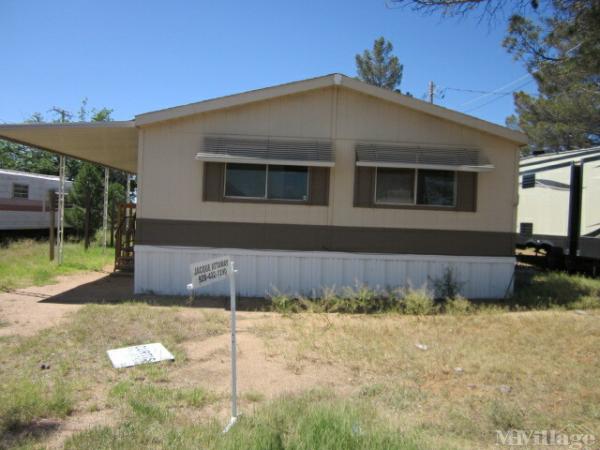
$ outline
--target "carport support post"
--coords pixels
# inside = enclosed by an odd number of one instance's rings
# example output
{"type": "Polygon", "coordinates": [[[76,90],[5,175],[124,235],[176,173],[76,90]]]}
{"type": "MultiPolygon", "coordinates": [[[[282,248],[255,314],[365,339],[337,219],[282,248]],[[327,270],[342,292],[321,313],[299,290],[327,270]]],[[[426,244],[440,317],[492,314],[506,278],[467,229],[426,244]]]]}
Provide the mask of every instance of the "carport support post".
{"type": "Polygon", "coordinates": [[[127,173],[126,195],[126,202],[124,203],[130,203],[131,201],[131,175],[127,173]]]}
{"type": "Polygon", "coordinates": [[[55,198],[56,194],[54,190],[50,190],[48,193],[47,209],[49,212],[49,260],[54,262],[55,256],[55,228],[56,224],[55,203],[55,198]]]}
{"type": "Polygon", "coordinates": [[[238,418],[237,405],[237,356],[236,333],[236,303],[235,280],[235,270],[234,261],[230,261],[229,271],[230,291],[231,328],[231,408],[231,418],[229,423],[224,429],[223,433],[227,433],[236,422],[238,418]]]}
{"type": "Polygon", "coordinates": [[[64,229],[64,215],[65,185],[65,156],[60,155],[59,164],[59,184],[58,207],[58,234],[57,238],[58,256],[58,265],[62,264],[63,260],[63,251],[64,229]]]}
{"type": "Polygon", "coordinates": [[[103,216],[103,251],[105,251],[107,246],[108,222],[108,203],[109,181],[109,168],[105,166],[104,189],[104,193],[103,216]]]}

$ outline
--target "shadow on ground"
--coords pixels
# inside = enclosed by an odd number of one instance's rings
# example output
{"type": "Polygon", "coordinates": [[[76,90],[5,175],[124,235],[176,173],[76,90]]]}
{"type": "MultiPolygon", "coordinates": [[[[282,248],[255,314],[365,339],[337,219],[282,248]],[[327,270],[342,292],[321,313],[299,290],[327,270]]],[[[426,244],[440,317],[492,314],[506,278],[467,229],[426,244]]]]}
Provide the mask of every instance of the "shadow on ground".
{"type": "MultiPolygon", "coordinates": [[[[199,296],[191,300],[187,297],[179,296],[165,296],[150,294],[134,294],[133,275],[128,273],[113,272],[97,280],[80,285],[74,288],[44,299],[39,303],[84,304],[115,304],[133,301],[146,303],[150,305],[163,306],[178,306],[208,308],[229,309],[229,297],[215,297],[199,296]]],[[[237,299],[237,309],[243,311],[256,311],[268,309],[269,301],[263,298],[252,298],[242,297],[237,299]]]]}

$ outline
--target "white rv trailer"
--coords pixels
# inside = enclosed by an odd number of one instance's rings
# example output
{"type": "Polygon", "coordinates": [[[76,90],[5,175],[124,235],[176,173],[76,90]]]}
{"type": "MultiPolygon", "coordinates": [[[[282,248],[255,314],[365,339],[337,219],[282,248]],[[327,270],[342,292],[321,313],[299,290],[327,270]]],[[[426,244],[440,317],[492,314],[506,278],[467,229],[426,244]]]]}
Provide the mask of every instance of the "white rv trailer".
{"type": "Polygon", "coordinates": [[[521,159],[519,173],[519,204],[518,208],[519,244],[539,248],[561,248],[567,255],[569,246],[568,239],[570,192],[571,188],[571,167],[574,163],[582,166],[581,220],[580,225],[579,256],[589,258],[600,258],[600,147],[589,148],[527,157],[521,159]]]}
{"type": "MultiPolygon", "coordinates": [[[[50,175],[0,169],[0,231],[15,230],[41,230],[49,228],[50,214],[49,191],[59,192],[59,177],[50,175]]],[[[65,192],[70,190],[72,182],[65,181],[65,192]]]]}

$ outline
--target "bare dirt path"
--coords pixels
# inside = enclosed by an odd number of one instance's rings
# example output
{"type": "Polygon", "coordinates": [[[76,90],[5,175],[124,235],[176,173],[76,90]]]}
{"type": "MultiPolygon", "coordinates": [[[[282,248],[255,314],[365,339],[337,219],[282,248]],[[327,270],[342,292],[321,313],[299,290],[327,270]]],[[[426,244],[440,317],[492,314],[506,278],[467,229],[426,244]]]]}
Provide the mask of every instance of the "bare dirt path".
{"type": "Polygon", "coordinates": [[[0,336],[13,335],[32,335],[42,329],[53,326],[61,322],[65,316],[81,307],[78,303],[61,303],[44,301],[51,298],[68,292],[82,285],[96,282],[108,276],[108,272],[104,271],[100,272],[85,272],[77,274],[59,277],[56,284],[23,288],[7,293],[0,294],[0,320],[4,323],[0,330],[0,336]]]}

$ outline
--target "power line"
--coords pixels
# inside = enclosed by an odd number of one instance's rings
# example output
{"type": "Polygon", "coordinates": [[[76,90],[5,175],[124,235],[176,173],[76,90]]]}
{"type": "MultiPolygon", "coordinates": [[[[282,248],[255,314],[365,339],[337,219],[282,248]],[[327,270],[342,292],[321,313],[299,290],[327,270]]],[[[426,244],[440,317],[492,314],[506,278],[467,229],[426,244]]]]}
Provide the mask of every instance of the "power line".
{"type": "Polygon", "coordinates": [[[478,106],[476,106],[465,111],[463,112],[467,113],[471,112],[486,106],[502,98],[515,92],[534,81],[535,80],[531,79],[515,88],[513,91],[506,92],[494,98],[489,101],[478,106]]]}
{"type": "MultiPolygon", "coordinates": [[[[461,108],[475,102],[480,100],[497,94],[515,84],[520,82],[530,76],[532,75],[528,73],[524,75],[486,94],[477,97],[461,104],[457,108],[461,108]]],[[[499,95],[509,95],[505,93],[499,95]]]]}
{"type": "Polygon", "coordinates": [[[471,93],[488,94],[497,93],[495,94],[501,95],[507,93],[511,93],[514,91],[505,92],[501,92],[481,90],[467,89],[448,87],[443,87],[439,90],[443,93],[446,91],[450,90],[454,91],[471,93]]]}
{"type": "MultiPolygon", "coordinates": [[[[475,110],[487,105],[498,99],[511,94],[521,88],[532,82],[534,79],[532,78],[522,85],[508,92],[500,92],[504,89],[508,88],[513,85],[520,82],[528,77],[532,76],[532,74],[528,73],[495,90],[486,93],[473,99],[469,100],[458,106],[458,109],[478,101],[491,96],[498,95],[496,98],[479,106],[470,109],[465,112],[467,112],[475,110]]],[[[581,46],[583,42],[580,42],[565,52],[566,56],[567,55],[581,46]]],[[[560,63],[563,61],[558,60],[554,61],[545,61],[540,64],[551,64],[560,63]]],[[[448,88],[448,89],[459,90],[459,89],[448,88]]]]}

